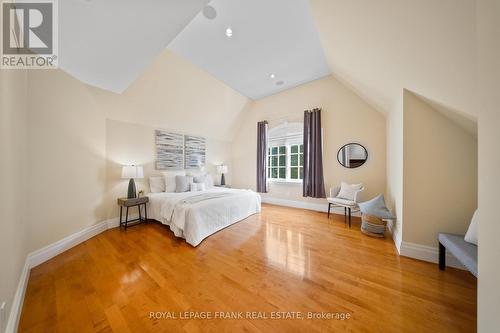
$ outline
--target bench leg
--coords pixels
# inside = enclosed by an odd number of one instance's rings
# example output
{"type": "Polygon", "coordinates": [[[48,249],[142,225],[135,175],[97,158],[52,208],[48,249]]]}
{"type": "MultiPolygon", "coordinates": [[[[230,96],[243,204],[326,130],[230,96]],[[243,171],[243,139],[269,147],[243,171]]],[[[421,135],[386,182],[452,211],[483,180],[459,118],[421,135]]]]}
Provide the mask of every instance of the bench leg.
{"type": "Polygon", "coordinates": [[[440,242],[439,245],[439,269],[441,270],[445,270],[446,262],[446,249],[440,242]]]}
{"type": "Polygon", "coordinates": [[[328,213],[327,217],[329,220],[330,215],[331,203],[329,203],[328,206],[328,213]]]}

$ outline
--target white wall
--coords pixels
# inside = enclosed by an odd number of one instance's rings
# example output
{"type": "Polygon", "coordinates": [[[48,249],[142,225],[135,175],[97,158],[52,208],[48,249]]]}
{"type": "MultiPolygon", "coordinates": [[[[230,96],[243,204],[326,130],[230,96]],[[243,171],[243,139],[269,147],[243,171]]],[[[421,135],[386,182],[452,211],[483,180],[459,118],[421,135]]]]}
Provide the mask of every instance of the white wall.
{"type": "MultiPolygon", "coordinates": [[[[27,255],[27,228],[26,224],[27,198],[26,192],[27,186],[27,166],[26,151],[27,147],[26,132],[27,102],[27,73],[23,70],[2,70],[0,72],[0,183],[2,187],[0,193],[0,211],[2,215],[0,219],[0,304],[6,301],[6,318],[8,318],[19,279],[27,255]]],[[[6,322],[3,322],[4,327],[0,327],[0,331],[4,330],[6,322]]]]}
{"type": "Polygon", "coordinates": [[[478,323],[479,333],[496,332],[500,326],[500,318],[499,314],[500,304],[500,267],[499,263],[500,253],[500,228],[498,206],[500,183],[500,74],[500,3],[496,0],[477,0],[478,72],[479,124],[479,208],[480,212],[479,227],[479,269],[478,292],[478,323]]]}
{"type": "MultiPolygon", "coordinates": [[[[324,132],[324,147],[323,155],[326,189],[343,181],[354,183],[364,182],[366,189],[365,197],[370,198],[385,191],[386,140],[384,116],[376,111],[362,100],[348,88],[343,85],[332,76],[324,78],[251,103],[242,122],[233,142],[233,173],[232,178],[234,186],[254,189],[256,181],[256,123],[261,120],[268,120],[270,128],[281,124],[285,121],[292,122],[303,122],[303,111],[317,107],[322,108],[322,124],[324,132]],[[357,142],[365,146],[369,155],[367,162],[359,168],[349,169],[342,167],[337,160],[337,152],[345,143],[357,142]]],[[[322,199],[302,198],[302,184],[283,184],[271,183],[267,194],[263,194],[263,198],[269,198],[314,203],[326,206],[326,200],[322,199]]]]}

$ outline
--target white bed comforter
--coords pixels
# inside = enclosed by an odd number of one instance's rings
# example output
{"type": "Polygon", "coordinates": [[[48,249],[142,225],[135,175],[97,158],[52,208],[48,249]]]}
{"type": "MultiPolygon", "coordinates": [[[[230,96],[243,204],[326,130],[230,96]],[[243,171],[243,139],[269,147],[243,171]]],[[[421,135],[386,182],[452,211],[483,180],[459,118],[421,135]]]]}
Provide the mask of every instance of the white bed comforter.
{"type": "Polygon", "coordinates": [[[185,238],[187,243],[196,246],[205,238],[218,231],[230,225],[242,220],[251,215],[260,212],[261,208],[261,200],[260,195],[250,190],[228,189],[215,187],[205,191],[176,193],[169,193],[165,192],[148,194],[149,198],[149,216],[169,226],[176,236],[185,238]]]}

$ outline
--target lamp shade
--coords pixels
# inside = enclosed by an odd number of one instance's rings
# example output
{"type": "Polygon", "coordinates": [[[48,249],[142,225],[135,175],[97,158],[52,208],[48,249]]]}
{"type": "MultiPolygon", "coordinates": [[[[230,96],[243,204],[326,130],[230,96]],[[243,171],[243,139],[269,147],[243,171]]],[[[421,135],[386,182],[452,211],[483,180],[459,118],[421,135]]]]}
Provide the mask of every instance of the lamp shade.
{"type": "Polygon", "coordinates": [[[143,167],[141,166],[135,166],[131,165],[133,166],[123,166],[122,169],[122,174],[121,178],[130,179],[134,179],[143,178],[144,176],[143,171],[143,167]]]}
{"type": "Polygon", "coordinates": [[[217,168],[217,173],[219,174],[223,174],[228,172],[228,168],[227,165],[218,165],[217,168]]]}

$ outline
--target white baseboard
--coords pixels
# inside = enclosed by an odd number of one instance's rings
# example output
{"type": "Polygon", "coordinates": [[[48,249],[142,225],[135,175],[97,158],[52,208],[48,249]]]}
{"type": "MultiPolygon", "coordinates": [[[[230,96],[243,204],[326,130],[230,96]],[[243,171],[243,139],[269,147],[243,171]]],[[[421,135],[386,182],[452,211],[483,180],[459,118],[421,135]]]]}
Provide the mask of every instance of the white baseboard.
{"type": "Polygon", "coordinates": [[[28,258],[26,258],[25,263],[21,272],[17,288],[12,303],[9,316],[6,327],[4,333],[16,333],[24,301],[25,294],[30,274],[30,270],[28,258]]]}
{"type": "Polygon", "coordinates": [[[401,255],[401,245],[402,241],[400,233],[397,233],[395,229],[396,228],[394,224],[398,222],[394,220],[388,220],[387,223],[387,228],[390,233],[391,233],[393,241],[394,241],[396,249],[397,249],[399,255],[400,253],[401,255]]]}
{"type": "MultiPolygon", "coordinates": [[[[119,218],[113,218],[98,223],[66,237],[60,240],[28,254],[21,274],[16,292],[13,301],[6,327],[5,333],[16,333],[22,309],[25,294],[28,283],[31,268],[35,267],[47,261],[61,253],[109,229],[114,228],[119,226],[119,218]]],[[[136,219],[139,215],[132,215],[129,219],[136,219]]]]}
{"type": "Polygon", "coordinates": [[[28,254],[28,261],[30,265],[30,269],[42,263],[73,247],[91,238],[108,229],[106,221],[104,221],[97,224],[88,227],[80,231],[66,237],[58,241],[48,245],[40,249],[28,254]]]}
{"type": "MultiPolygon", "coordinates": [[[[328,203],[326,202],[323,204],[304,201],[292,200],[270,197],[266,196],[262,196],[262,202],[265,203],[282,206],[297,208],[322,212],[328,212],[328,203]]],[[[331,213],[336,214],[344,215],[344,211],[343,208],[336,207],[332,207],[331,213]]],[[[360,217],[360,212],[358,211],[356,212],[352,212],[352,216],[360,217]]]]}
{"type": "MultiPolygon", "coordinates": [[[[404,256],[425,261],[434,263],[438,263],[439,259],[439,252],[438,248],[409,242],[404,242],[404,240],[401,244],[400,255],[404,256]]],[[[448,252],[446,254],[446,266],[452,267],[464,270],[467,270],[453,255],[448,252]]]]}

